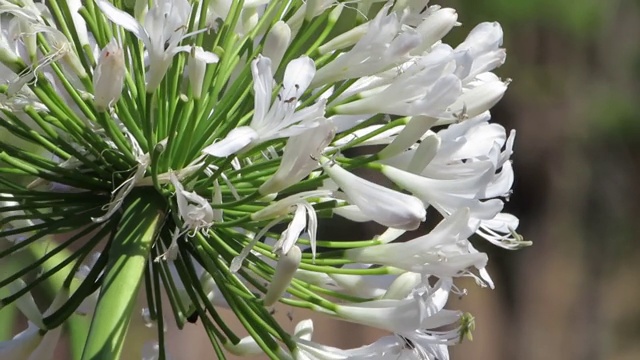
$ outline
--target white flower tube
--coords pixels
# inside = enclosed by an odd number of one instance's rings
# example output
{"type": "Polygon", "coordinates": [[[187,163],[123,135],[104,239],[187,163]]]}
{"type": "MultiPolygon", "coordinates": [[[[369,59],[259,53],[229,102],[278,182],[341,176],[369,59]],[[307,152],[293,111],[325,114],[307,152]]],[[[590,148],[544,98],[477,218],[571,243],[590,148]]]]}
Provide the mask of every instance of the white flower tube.
{"type": "Polygon", "coordinates": [[[27,359],[33,350],[33,349],[37,347],[43,337],[40,333],[40,328],[31,322],[28,322],[28,328],[14,336],[12,339],[0,342],[0,358],[5,359],[27,359]]]}
{"type": "MultiPolygon", "coordinates": [[[[15,305],[28,320],[39,328],[44,330],[45,326],[42,320],[42,315],[36,304],[34,299],[30,292],[27,292],[20,297],[15,301],[15,305]]],[[[9,288],[12,294],[14,294],[26,287],[26,283],[20,278],[9,284],[9,288]]]]}
{"type": "Polygon", "coordinates": [[[451,74],[450,66],[454,55],[453,51],[448,45],[438,45],[425,55],[413,58],[402,65],[400,75],[394,72],[393,76],[385,77],[383,83],[379,82],[376,88],[358,89],[359,99],[336,106],[336,112],[343,114],[384,113],[406,116],[413,115],[439,116],[462,95],[461,82],[457,75],[451,74]]]}
{"type": "Polygon", "coordinates": [[[435,44],[443,38],[457,23],[458,15],[454,9],[450,8],[440,8],[430,13],[418,26],[416,30],[422,37],[422,41],[420,45],[412,51],[412,54],[418,55],[425,51],[427,51],[435,44]]]}
{"type": "Polygon", "coordinates": [[[462,95],[447,109],[447,114],[441,116],[437,125],[441,125],[450,123],[479,115],[492,108],[503,96],[508,86],[509,82],[500,80],[497,76],[492,73],[485,73],[478,76],[478,80],[474,83],[474,87],[468,90],[464,91],[462,95]]]}
{"type": "Polygon", "coordinates": [[[189,59],[189,65],[188,72],[189,80],[194,98],[198,99],[201,97],[203,89],[203,83],[207,64],[218,62],[219,58],[218,56],[210,52],[204,51],[200,46],[195,46],[191,48],[189,59]]]}
{"type": "Polygon", "coordinates": [[[322,119],[316,128],[310,129],[299,135],[293,136],[287,141],[280,165],[276,173],[259,188],[259,192],[264,195],[278,192],[298,182],[302,179],[310,174],[314,169],[318,167],[318,157],[325,148],[331,141],[335,135],[335,128],[332,123],[326,120],[322,119]]]}
{"type": "Polygon", "coordinates": [[[504,63],[506,58],[506,51],[501,47],[503,40],[503,33],[500,24],[496,22],[485,22],[477,25],[468,35],[464,42],[458,45],[455,50],[458,55],[459,65],[455,72],[466,82],[472,80],[478,75],[485,72],[490,71],[504,63]]]}
{"type": "Polygon", "coordinates": [[[57,344],[59,340],[62,331],[62,327],[57,327],[57,328],[47,331],[42,338],[38,346],[31,353],[27,360],[50,360],[53,358],[57,344]]]}
{"type": "Polygon", "coordinates": [[[345,320],[394,332],[409,332],[418,329],[430,329],[454,323],[459,319],[460,313],[456,311],[443,310],[448,298],[449,291],[453,280],[445,278],[439,280],[435,287],[426,287],[415,292],[410,298],[399,300],[382,299],[347,305],[339,305],[336,310],[337,316],[345,320]]]}
{"type": "Polygon", "coordinates": [[[277,21],[271,28],[269,32],[266,36],[265,43],[263,48],[264,53],[263,55],[270,59],[272,63],[272,75],[276,75],[275,74],[286,51],[291,42],[291,29],[284,21],[277,21]]]}
{"type": "Polygon", "coordinates": [[[123,87],[126,70],[124,60],[124,54],[122,49],[114,38],[102,50],[98,59],[93,78],[94,90],[94,105],[98,111],[104,111],[117,102],[121,95],[123,87]]]}
{"type": "Polygon", "coordinates": [[[488,258],[486,254],[476,252],[471,248],[467,238],[474,233],[474,229],[469,227],[469,209],[463,209],[442,221],[437,227],[427,234],[406,242],[385,244],[363,248],[349,249],[345,251],[345,257],[355,262],[371,263],[396,267],[407,271],[438,276],[454,277],[465,274],[469,267],[475,267],[482,270],[486,265],[488,258]]]}
{"type": "Polygon", "coordinates": [[[483,162],[471,163],[466,167],[468,172],[465,177],[455,178],[450,179],[448,178],[443,179],[436,177],[432,178],[414,174],[391,166],[386,165],[382,167],[382,173],[388,178],[402,188],[407,190],[427,204],[434,206],[441,212],[450,213],[461,207],[472,207],[477,206],[484,207],[488,207],[492,204],[488,203],[478,204],[480,196],[484,191],[491,180],[494,176],[494,170],[493,166],[489,161],[483,162]]]}
{"type": "Polygon", "coordinates": [[[293,279],[294,275],[300,264],[302,255],[300,248],[294,245],[290,248],[288,252],[280,255],[275,269],[275,273],[270,283],[266,294],[263,300],[266,307],[269,307],[275,304],[283,295],[293,279]]]}
{"type": "Polygon", "coordinates": [[[336,164],[330,164],[330,160],[324,159],[323,167],[332,180],[343,190],[349,199],[350,203],[357,206],[363,213],[374,221],[385,226],[407,230],[416,230],[426,217],[426,211],[422,203],[418,198],[392,190],[359,177],[345,170],[336,164]]]}
{"type": "Polygon", "coordinates": [[[307,89],[315,73],[315,65],[312,59],[306,56],[292,60],[286,67],[281,90],[277,97],[276,101],[272,103],[273,79],[272,73],[271,60],[260,55],[251,65],[254,83],[255,99],[255,111],[250,125],[235,128],[222,139],[203,149],[202,153],[217,157],[225,157],[244,151],[253,146],[269,140],[297,135],[317,126],[319,119],[323,119],[325,104],[325,100],[321,100],[312,105],[296,111],[298,99],[307,89]]]}
{"type": "Polygon", "coordinates": [[[346,52],[320,69],[313,80],[312,87],[318,87],[328,83],[351,78],[355,78],[374,74],[388,69],[399,63],[404,62],[409,56],[409,52],[420,44],[420,35],[414,31],[402,31],[402,22],[399,15],[395,13],[386,14],[392,4],[387,4],[382,8],[374,19],[369,24],[366,35],[362,36],[352,49],[346,52]]]}

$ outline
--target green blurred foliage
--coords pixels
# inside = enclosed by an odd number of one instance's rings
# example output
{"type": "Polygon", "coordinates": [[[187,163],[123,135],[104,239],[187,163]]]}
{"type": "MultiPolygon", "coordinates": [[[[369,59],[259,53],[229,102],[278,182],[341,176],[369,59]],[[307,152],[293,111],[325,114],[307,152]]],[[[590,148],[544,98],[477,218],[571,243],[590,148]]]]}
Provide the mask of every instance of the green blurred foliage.
{"type": "Polygon", "coordinates": [[[586,39],[596,34],[602,26],[605,19],[605,15],[616,1],[610,1],[606,2],[595,0],[561,1],[553,0],[487,0],[483,1],[459,1],[454,8],[459,9],[462,22],[486,21],[486,19],[494,19],[501,22],[504,27],[517,27],[527,24],[536,23],[549,28],[565,31],[579,39],[586,39]]]}

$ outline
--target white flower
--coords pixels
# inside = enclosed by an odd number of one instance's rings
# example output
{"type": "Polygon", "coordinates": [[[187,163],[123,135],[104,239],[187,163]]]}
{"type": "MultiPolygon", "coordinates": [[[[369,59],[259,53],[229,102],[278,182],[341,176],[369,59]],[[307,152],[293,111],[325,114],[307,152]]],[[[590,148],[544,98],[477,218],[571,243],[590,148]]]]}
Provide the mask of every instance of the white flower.
{"type": "Polygon", "coordinates": [[[214,212],[208,200],[193,192],[186,191],[178,179],[176,175],[172,173],[170,179],[175,188],[176,200],[180,217],[183,222],[183,231],[189,231],[193,234],[203,229],[206,230],[213,225],[214,212]]]}
{"type": "Polygon", "coordinates": [[[357,206],[364,215],[377,222],[385,226],[401,229],[410,230],[416,230],[426,217],[426,212],[421,201],[415,197],[395,191],[385,187],[366,180],[351,173],[336,164],[332,164],[326,158],[322,164],[324,169],[331,178],[345,193],[350,203],[357,206]]]}
{"type": "Polygon", "coordinates": [[[200,46],[195,46],[190,48],[189,57],[189,63],[188,74],[192,92],[194,98],[198,99],[201,97],[203,90],[203,82],[207,64],[219,62],[218,56],[210,52],[204,51],[200,46]]]}
{"type": "Polygon", "coordinates": [[[195,33],[186,33],[187,27],[191,10],[191,6],[187,0],[157,0],[145,16],[144,26],[126,12],[118,9],[106,0],[96,0],[97,5],[107,18],[131,32],[144,43],[149,57],[149,68],[146,74],[147,85],[146,92],[152,93],[159,85],[172,62],[173,56],[179,52],[191,52],[191,46],[178,46],[183,39],[195,33]]]}
{"type": "Polygon", "coordinates": [[[447,110],[447,114],[439,116],[440,120],[437,124],[439,125],[452,123],[479,115],[485,112],[494,106],[501,98],[502,98],[511,80],[503,81],[494,74],[489,72],[478,75],[474,81],[469,83],[466,88],[456,102],[450,105],[447,110]]]}
{"type": "Polygon", "coordinates": [[[265,306],[270,307],[276,303],[284,293],[294,277],[294,275],[300,264],[302,255],[300,248],[294,245],[286,252],[282,252],[280,253],[273,277],[269,285],[267,292],[263,299],[265,306]]]}
{"type": "Polygon", "coordinates": [[[373,74],[386,70],[405,61],[409,57],[409,52],[420,44],[420,35],[411,29],[402,31],[402,20],[396,12],[388,13],[391,4],[386,4],[369,24],[367,32],[356,44],[352,49],[344,53],[320,69],[313,80],[312,87],[351,78],[356,78],[373,74]]]}
{"type": "Polygon", "coordinates": [[[395,166],[383,166],[382,172],[398,185],[410,191],[424,202],[436,208],[442,215],[447,216],[461,207],[470,207],[470,226],[477,229],[478,234],[495,244],[502,247],[513,249],[529,244],[514,233],[518,225],[518,220],[512,215],[500,213],[503,207],[503,201],[495,197],[509,197],[513,183],[513,170],[509,159],[513,152],[514,130],[508,136],[501,125],[487,123],[490,117],[487,112],[477,117],[458,124],[454,124],[436,134],[431,132],[417,148],[413,148],[396,157],[384,161],[395,166]]]}
{"type": "Polygon", "coordinates": [[[320,154],[331,141],[335,134],[335,128],[333,124],[322,118],[317,127],[306,131],[301,134],[290,137],[286,144],[284,152],[282,156],[280,165],[276,173],[258,188],[261,194],[267,194],[276,193],[300,181],[318,167],[318,159],[320,154]]]}
{"type": "Polygon", "coordinates": [[[98,59],[93,78],[94,90],[94,105],[99,111],[103,111],[117,102],[122,92],[126,70],[124,62],[124,54],[122,49],[114,38],[102,50],[98,59]]]}
{"type": "Polygon", "coordinates": [[[336,315],[342,319],[398,333],[409,332],[419,329],[430,329],[452,324],[459,320],[460,312],[443,309],[453,282],[450,278],[438,279],[437,284],[433,287],[426,285],[421,289],[416,290],[409,298],[399,300],[387,299],[370,301],[346,305],[338,305],[336,309],[336,315]]]}
{"type": "Polygon", "coordinates": [[[33,350],[33,349],[37,347],[43,337],[40,333],[40,328],[31,322],[28,322],[28,327],[24,330],[16,335],[10,340],[0,342],[0,356],[4,359],[27,359],[33,350]]]}
{"type": "Polygon", "coordinates": [[[436,46],[429,54],[411,60],[406,63],[399,75],[391,77],[385,77],[378,79],[366,88],[359,88],[360,99],[337,106],[336,111],[342,114],[385,113],[396,115],[424,115],[437,117],[459,98],[461,93],[461,83],[459,77],[451,73],[450,64],[453,59],[453,51],[449,46],[445,45],[436,46]]]}
{"type": "Polygon", "coordinates": [[[482,270],[486,265],[488,258],[486,254],[476,252],[466,238],[473,234],[475,229],[469,227],[469,209],[463,209],[442,221],[437,227],[427,234],[405,242],[380,245],[346,250],[344,255],[353,261],[367,263],[372,263],[391,266],[413,272],[444,277],[452,277],[466,275],[468,267],[474,267],[482,270]]]}
{"type": "Polygon", "coordinates": [[[503,37],[502,29],[499,23],[495,22],[485,22],[479,24],[471,30],[464,42],[458,45],[455,50],[458,63],[458,67],[456,72],[461,78],[465,82],[472,80],[478,75],[490,71],[503,64],[506,58],[506,53],[505,49],[501,48],[503,37]]]}
{"type": "Polygon", "coordinates": [[[305,199],[307,198],[325,196],[329,195],[331,191],[321,190],[298,193],[278,201],[251,215],[252,220],[263,220],[274,219],[261,230],[243,249],[239,255],[234,258],[230,266],[231,271],[236,271],[241,267],[242,263],[258,240],[269,230],[274,226],[281,222],[290,212],[294,211],[294,217],[286,229],[281,235],[279,239],[273,246],[273,252],[286,254],[296,243],[300,235],[306,227],[309,234],[311,248],[313,257],[315,258],[316,246],[316,235],[318,222],[316,213],[312,206],[305,199]]]}
{"type": "Polygon", "coordinates": [[[274,75],[277,70],[284,55],[291,41],[291,29],[284,21],[277,21],[271,28],[269,32],[266,36],[265,43],[263,49],[263,55],[271,60],[272,64],[272,75],[274,75]]]}
{"type": "Polygon", "coordinates": [[[265,141],[273,139],[294,136],[318,125],[317,121],[323,117],[324,111],[324,101],[320,101],[308,107],[296,111],[298,99],[307,89],[315,73],[315,64],[309,57],[303,56],[290,62],[285,71],[282,88],[275,102],[271,105],[271,96],[273,88],[273,81],[270,59],[259,55],[252,63],[252,72],[254,81],[255,101],[253,118],[249,126],[242,126],[235,128],[223,139],[205,148],[202,153],[218,157],[225,157],[240,152],[265,141]]]}
{"type": "Polygon", "coordinates": [[[308,229],[313,256],[315,257],[317,222],[317,215],[311,205],[305,201],[302,201],[294,205],[295,209],[293,220],[292,220],[287,228],[281,235],[279,240],[273,245],[273,251],[277,253],[279,252],[286,254],[294,245],[305,228],[308,229]]]}
{"type": "MultiPolygon", "coordinates": [[[[442,39],[454,26],[458,25],[457,20],[458,15],[454,9],[450,8],[440,8],[440,6],[435,5],[430,7],[425,11],[426,16],[416,27],[416,31],[421,35],[422,39],[421,44],[410,52],[414,55],[420,55],[422,52],[430,50],[432,46],[442,39]]],[[[419,6],[423,6],[421,3],[419,6]]]]}

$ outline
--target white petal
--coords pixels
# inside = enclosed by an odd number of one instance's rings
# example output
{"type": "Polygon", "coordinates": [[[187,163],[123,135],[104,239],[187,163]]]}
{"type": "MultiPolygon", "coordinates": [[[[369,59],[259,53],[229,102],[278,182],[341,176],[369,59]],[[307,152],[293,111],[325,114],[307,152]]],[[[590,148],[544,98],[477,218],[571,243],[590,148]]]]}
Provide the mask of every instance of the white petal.
{"type": "Polygon", "coordinates": [[[333,124],[323,119],[318,127],[306,131],[301,134],[292,137],[287,141],[280,165],[276,173],[259,188],[259,192],[262,194],[276,193],[298,182],[308,175],[319,166],[317,160],[320,154],[331,141],[336,133],[333,124]]]}
{"type": "Polygon", "coordinates": [[[241,126],[230,131],[225,138],[208,146],[202,150],[203,153],[217,157],[226,157],[239,152],[246,148],[246,147],[259,138],[259,134],[252,128],[247,126],[241,126]]]}
{"type": "Polygon", "coordinates": [[[106,0],[96,0],[96,3],[106,17],[113,22],[131,32],[137,37],[144,42],[146,46],[150,46],[150,40],[145,30],[139,22],[127,13],[117,8],[106,0]]]}
{"type": "Polygon", "coordinates": [[[306,220],[306,209],[302,206],[298,205],[295,212],[292,220],[287,228],[282,234],[280,238],[273,248],[273,251],[277,253],[279,252],[285,254],[292,248],[305,228],[307,223],[306,220]]]}
{"type": "Polygon", "coordinates": [[[380,224],[391,227],[408,230],[413,230],[417,229],[426,216],[426,212],[421,201],[415,197],[395,191],[371,182],[354,175],[335,164],[329,164],[326,161],[323,165],[325,170],[329,175],[342,189],[349,198],[350,203],[357,205],[364,214],[380,224]]]}
{"type": "Polygon", "coordinates": [[[42,340],[38,346],[31,354],[27,360],[49,360],[53,358],[58,341],[60,337],[62,330],[62,326],[57,327],[57,328],[50,330],[43,336],[42,340]]]}
{"type": "Polygon", "coordinates": [[[254,114],[250,125],[255,129],[260,129],[263,125],[267,114],[271,105],[271,99],[273,87],[273,80],[271,68],[271,59],[259,55],[258,58],[252,61],[251,67],[254,85],[255,98],[254,103],[254,114]]]}
{"type": "Polygon", "coordinates": [[[299,58],[293,60],[287,65],[283,79],[283,90],[282,94],[283,98],[288,99],[295,96],[299,96],[303,94],[309,86],[315,74],[315,63],[309,56],[304,55],[299,58]]]}
{"type": "Polygon", "coordinates": [[[28,321],[28,328],[16,335],[10,340],[0,341],[0,358],[5,359],[27,359],[32,350],[37,346],[42,338],[39,327],[28,321]]]}
{"type": "Polygon", "coordinates": [[[265,306],[269,307],[275,304],[285,292],[294,276],[295,272],[300,264],[302,255],[300,250],[297,246],[293,246],[286,254],[284,253],[280,255],[276,266],[274,275],[263,300],[265,306]]]}

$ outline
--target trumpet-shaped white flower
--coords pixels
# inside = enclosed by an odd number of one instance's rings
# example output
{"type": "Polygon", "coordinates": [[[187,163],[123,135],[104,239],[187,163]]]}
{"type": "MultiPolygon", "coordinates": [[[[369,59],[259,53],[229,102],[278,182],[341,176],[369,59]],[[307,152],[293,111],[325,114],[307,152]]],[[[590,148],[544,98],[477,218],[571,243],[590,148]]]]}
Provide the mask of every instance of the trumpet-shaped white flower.
{"type": "Polygon", "coordinates": [[[260,56],[251,63],[254,82],[255,100],[255,108],[253,117],[249,126],[240,126],[230,131],[225,138],[205,148],[202,153],[218,157],[225,157],[240,152],[258,144],[273,139],[294,136],[317,126],[324,113],[324,101],[322,100],[308,107],[296,111],[298,99],[307,89],[315,73],[315,64],[309,57],[303,56],[290,62],[285,71],[282,89],[272,105],[271,96],[273,88],[273,82],[271,66],[271,59],[260,56]]]}
{"type": "Polygon", "coordinates": [[[261,194],[269,194],[278,192],[296,183],[308,175],[319,166],[317,160],[322,152],[329,144],[332,140],[335,134],[335,128],[333,124],[324,119],[321,119],[317,128],[309,129],[301,134],[292,137],[288,140],[282,157],[281,164],[276,173],[258,188],[261,194]]]}
{"type": "Polygon", "coordinates": [[[33,350],[33,349],[37,347],[42,338],[39,327],[28,321],[28,327],[24,330],[13,337],[12,339],[0,342],[0,356],[4,359],[27,359],[33,350]]]}
{"type": "Polygon", "coordinates": [[[460,97],[462,91],[460,79],[452,73],[450,64],[453,60],[453,51],[448,45],[439,45],[426,55],[410,60],[399,75],[392,77],[384,78],[372,83],[366,88],[359,88],[361,99],[341,105],[336,107],[336,111],[343,114],[356,114],[381,112],[397,115],[423,115],[436,117],[441,114],[460,97]],[[425,83],[429,85],[425,89],[425,83]]]}
{"type": "Polygon", "coordinates": [[[431,329],[455,323],[459,320],[461,313],[443,309],[453,282],[450,278],[443,278],[433,287],[427,285],[418,289],[408,298],[399,300],[389,299],[376,300],[348,305],[339,305],[336,310],[336,314],[342,319],[398,333],[409,332],[419,329],[431,329]]]}
{"type": "Polygon", "coordinates": [[[463,209],[442,221],[434,230],[420,237],[401,243],[392,243],[358,249],[350,249],[345,252],[345,257],[358,262],[382,264],[395,267],[409,271],[445,277],[452,277],[466,275],[468,268],[474,267],[480,270],[485,267],[488,259],[486,254],[477,252],[471,246],[467,239],[476,230],[469,227],[469,209],[463,209]]]}
{"type": "Polygon", "coordinates": [[[172,173],[171,176],[171,183],[174,185],[176,193],[176,200],[180,217],[183,222],[183,231],[190,231],[193,233],[200,231],[202,229],[207,229],[213,225],[214,213],[211,204],[204,198],[194,192],[186,191],[178,179],[176,175],[172,173]]]}
{"type": "Polygon", "coordinates": [[[269,307],[275,304],[284,293],[294,277],[296,271],[300,264],[302,255],[300,248],[294,245],[286,252],[281,252],[275,269],[275,273],[263,300],[265,306],[269,307]]]}
{"type": "Polygon", "coordinates": [[[351,204],[356,205],[365,216],[383,225],[395,228],[409,230],[416,230],[426,217],[426,211],[421,201],[415,197],[395,191],[357,176],[349,172],[336,164],[331,164],[326,158],[323,163],[323,168],[335,183],[343,190],[351,204]]]}
{"type": "MultiPolygon", "coordinates": [[[[149,57],[149,68],[146,74],[147,84],[146,92],[153,92],[159,85],[170,65],[174,56],[179,52],[191,52],[192,46],[178,46],[183,39],[194,34],[186,33],[191,7],[187,0],[157,0],[146,14],[143,25],[127,13],[117,8],[106,0],[96,0],[96,4],[107,18],[113,22],[131,32],[144,43],[149,57]]],[[[216,56],[207,54],[204,59],[206,62],[206,57],[216,56]]],[[[201,52],[194,53],[199,55],[201,52]]]]}
{"type": "Polygon", "coordinates": [[[507,136],[504,128],[497,124],[488,124],[489,114],[485,113],[479,116],[451,126],[436,133],[429,134],[417,148],[413,148],[398,156],[384,161],[395,166],[384,166],[382,172],[398,185],[410,191],[424,202],[434,207],[445,217],[461,207],[470,207],[470,226],[477,229],[477,233],[498,246],[512,249],[528,245],[515,232],[519,222],[513,215],[501,213],[504,202],[496,197],[509,197],[513,183],[513,170],[509,159],[512,154],[515,135],[513,131],[507,136]]]}
{"type": "Polygon", "coordinates": [[[476,78],[477,75],[490,71],[503,64],[506,58],[506,53],[505,49],[501,47],[503,39],[503,33],[500,24],[496,22],[485,22],[478,25],[471,30],[464,42],[458,45],[455,50],[458,63],[456,72],[465,83],[476,78]]]}
{"type": "Polygon", "coordinates": [[[411,29],[403,31],[402,20],[398,14],[394,12],[389,13],[391,4],[386,4],[379,12],[369,25],[366,33],[355,45],[351,50],[342,54],[337,58],[318,70],[312,84],[314,86],[322,85],[340,80],[371,75],[388,69],[407,60],[409,56],[409,52],[420,44],[420,35],[411,29]]]}
{"type": "Polygon", "coordinates": [[[202,47],[196,46],[190,48],[188,76],[194,97],[199,99],[202,95],[203,89],[203,83],[207,64],[215,63],[219,60],[218,56],[210,52],[204,51],[202,47]]]}
{"type": "Polygon", "coordinates": [[[266,36],[263,55],[271,60],[272,72],[273,76],[277,70],[284,55],[291,41],[291,29],[284,21],[277,21],[271,28],[269,32],[266,36]]]}

